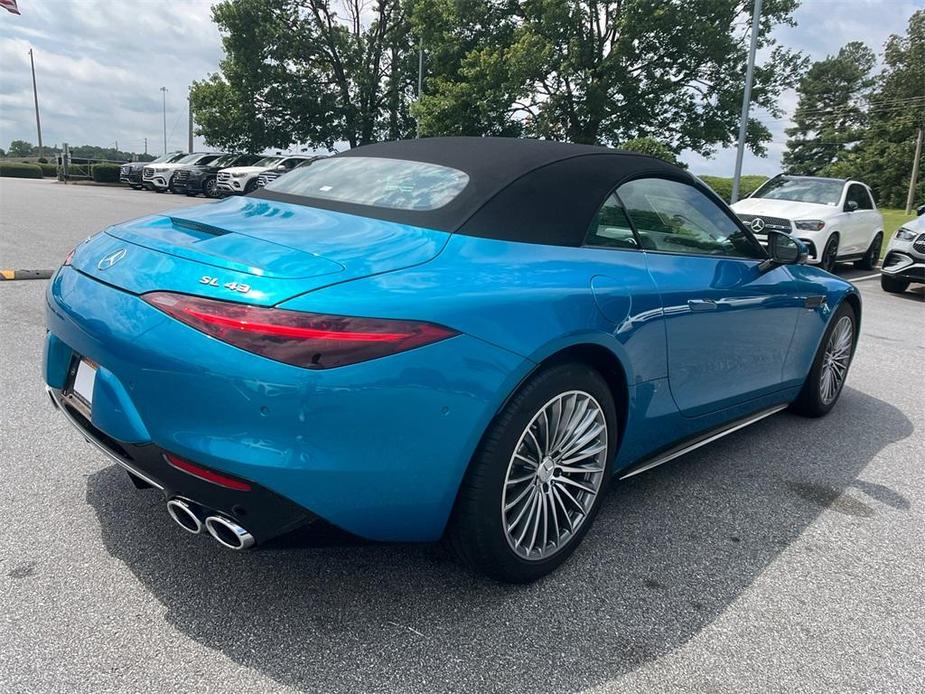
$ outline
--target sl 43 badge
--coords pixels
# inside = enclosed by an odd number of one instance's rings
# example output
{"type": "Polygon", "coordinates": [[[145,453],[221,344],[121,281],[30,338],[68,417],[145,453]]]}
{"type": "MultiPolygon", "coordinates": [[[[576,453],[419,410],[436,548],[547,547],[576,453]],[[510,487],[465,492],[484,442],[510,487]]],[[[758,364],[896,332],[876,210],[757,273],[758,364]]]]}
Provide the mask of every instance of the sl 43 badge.
{"type": "Polygon", "coordinates": [[[217,277],[207,276],[202,276],[199,281],[202,284],[214,287],[218,287],[220,286],[230,291],[241,293],[248,293],[251,289],[250,285],[236,282],[230,282],[220,283],[220,281],[217,277]]]}

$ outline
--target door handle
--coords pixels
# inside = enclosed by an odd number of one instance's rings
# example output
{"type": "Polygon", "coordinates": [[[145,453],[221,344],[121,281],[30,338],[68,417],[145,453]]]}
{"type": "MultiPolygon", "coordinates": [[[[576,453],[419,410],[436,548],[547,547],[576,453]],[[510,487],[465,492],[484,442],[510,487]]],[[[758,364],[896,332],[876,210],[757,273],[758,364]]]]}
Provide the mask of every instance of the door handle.
{"type": "Polygon", "coordinates": [[[708,299],[697,299],[695,300],[688,300],[688,305],[691,310],[699,312],[716,310],[719,307],[716,301],[708,299]]]}

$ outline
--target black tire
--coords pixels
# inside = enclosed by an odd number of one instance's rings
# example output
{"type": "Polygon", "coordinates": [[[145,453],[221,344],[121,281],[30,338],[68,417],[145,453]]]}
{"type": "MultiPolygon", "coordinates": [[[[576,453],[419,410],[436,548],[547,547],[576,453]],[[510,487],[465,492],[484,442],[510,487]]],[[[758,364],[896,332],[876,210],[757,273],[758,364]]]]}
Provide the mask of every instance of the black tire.
{"type": "Polygon", "coordinates": [[[256,190],[257,186],[257,181],[255,177],[246,183],[243,193],[248,194],[256,190]]]}
{"type": "Polygon", "coordinates": [[[833,408],[839,397],[847,377],[857,341],[857,331],[858,321],[854,310],[848,302],[843,302],[831,318],[818,348],[809,373],[797,398],[789,408],[796,413],[808,417],[820,417],[825,415],[833,408]],[[845,368],[845,374],[837,388],[834,396],[828,403],[822,398],[821,389],[826,351],[833,333],[843,317],[847,317],[851,320],[852,336],[851,348],[845,368]]]}
{"type": "Polygon", "coordinates": [[[855,268],[863,270],[871,270],[875,268],[878,261],[879,261],[883,238],[883,234],[878,232],[872,241],[863,258],[855,262],[855,268]]]}
{"type": "MultiPolygon", "coordinates": [[[[614,401],[608,384],[597,371],[581,363],[571,362],[548,368],[532,376],[509,401],[489,426],[462,482],[447,533],[450,546],[461,560],[475,570],[501,581],[516,583],[532,582],[551,572],[569,557],[590,527],[599,508],[611,478],[611,462],[616,449],[618,435],[614,401]],[[548,557],[528,559],[518,555],[507,539],[502,504],[503,492],[514,452],[534,417],[556,396],[577,390],[590,396],[599,404],[606,427],[607,445],[602,464],[603,470],[597,493],[583,520],[562,546],[548,557]]],[[[544,534],[546,529],[546,518],[544,514],[544,534]]]]}
{"type": "Polygon", "coordinates": [[[215,177],[211,177],[206,180],[203,184],[203,191],[204,195],[208,198],[213,198],[217,197],[217,181],[215,177]]]}
{"type": "Polygon", "coordinates": [[[907,290],[910,283],[909,281],[898,279],[881,273],[881,286],[883,290],[889,293],[903,293],[907,290]]]}
{"type": "Polygon", "coordinates": [[[837,255],[839,243],[839,239],[838,234],[833,234],[828,239],[824,248],[820,263],[820,267],[826,271],[834,274],[837,262],[837,255]]]}
{"type": "Polygon", "coordinates": [[[144,187],[141,185],[133,184],[129,184],[132,189],[137,190],[143,190],[144,187]]]}

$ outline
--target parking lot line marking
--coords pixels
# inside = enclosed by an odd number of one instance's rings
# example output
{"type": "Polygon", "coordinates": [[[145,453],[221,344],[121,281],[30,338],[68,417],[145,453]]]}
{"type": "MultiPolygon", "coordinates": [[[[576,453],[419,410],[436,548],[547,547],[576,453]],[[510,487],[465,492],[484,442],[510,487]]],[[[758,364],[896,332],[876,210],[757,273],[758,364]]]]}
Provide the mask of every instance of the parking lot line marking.
{"type": "Polygon", "coordinates": [[[880,273],[858,278],[854,278],[849,281],[853,282],[857,282],[869,280],[874,279],[876,279],[880,277],[880,273]]]}

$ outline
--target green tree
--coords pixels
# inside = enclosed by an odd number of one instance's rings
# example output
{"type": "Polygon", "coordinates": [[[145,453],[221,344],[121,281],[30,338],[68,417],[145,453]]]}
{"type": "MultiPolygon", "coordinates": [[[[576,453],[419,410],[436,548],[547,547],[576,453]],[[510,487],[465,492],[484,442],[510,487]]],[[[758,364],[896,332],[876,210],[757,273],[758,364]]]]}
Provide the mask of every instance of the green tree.
{"type": "Polygon", "coordinates": [[[874,81],[870,75],[875,63],[875,54],[861,42],[851,42],[840,49],[837,54],[814,63],[802,78],[797,89],[799,100],[793,119],[794,125],[786,130],[788,141],[782,160],[786,169],[794,174],[815,175],[842,159],[851,146],[861,138],[866,124],[866,99],[874,81]]]}
{"type": "MultiPolygon", "coordinates": [[[[656,137],[675,152],[688,148],[704,155],[735,141],[747,50],[750,0],[527,0],[415,0],[411,11],[414,30],[423,35],[428,57],[428,78],[422,100],[413,108],[425,134],[521,134],[576,142],[614,144],[641,137],[656,137]]],[[[756,68],[752,101],[775,115],[780,115],[777,99],[782,90],[794,84],[805,63],[799,54],[777,46],[771,31],[779,23],[791,23],[797,0],[766,0],[759,28],[759,44],[768,59],[756,68]]],[[[749,123],[747,138],[751,149],[760,154],[771,133],[755,117],[749,123]]]]}
{"type": "Polygon", "coordinates": [[[11,157],[25,157],[32,156],[34,148],[34,146],[29,142],[21,140],[13,140],[8,150],[7,155],[11,157]]]}
{"type": "Polygon", "coordinates": [[[328,148],[342,140],[353,146],[375,141],[409,136],[415,127],[407,109],[414,97],[416,50],[400,0],[342,0],[225,0],[213,8],[213,18],[222,31],[225,53],[220,72],[192,85],[192,102],[199,133],[211,144],[232,149],[256,151],[286,147],[295,141],[328,148]]]}
{"type": "Polygon", "coordinates": [[[675,152],[671,150],[668,146],[656,139],[651,137],[643,137],[629,140],[620,144],[618,148],[628,151],[636,152],[662,159],[682,168],[686,168],[685,164],[679,160],[675,152]]]}
{"type": "MultiPolygon", "coordinates": [[[[913,162],[916,136],[919,128],[925,128],[925,10],[918,10],[910,17],[905,36],[893,35],[886,42],[883,55],[884,69],[878,77],[876,86],[869,99],[868,126],[860,143],[846,157],[825,169],[824,174],[862,179],[873,188],[879,204],[883,206],[902,207],[905,203],[913,162]]],[[[920,176],[915,196],[918,205],[925,201],[925,173],[920,176]]],[[[919,170],[925,172],[925,152],[924,150],[919,170]]]]}

